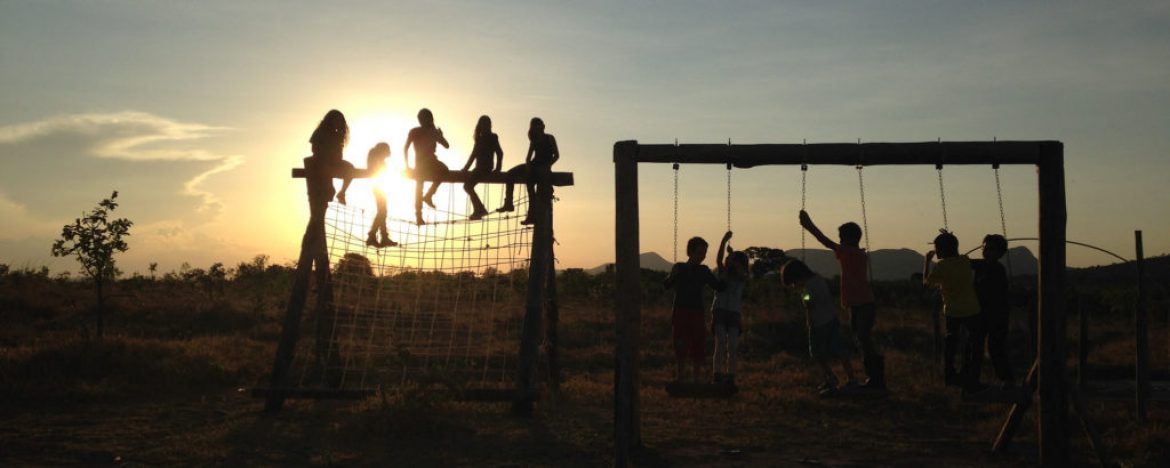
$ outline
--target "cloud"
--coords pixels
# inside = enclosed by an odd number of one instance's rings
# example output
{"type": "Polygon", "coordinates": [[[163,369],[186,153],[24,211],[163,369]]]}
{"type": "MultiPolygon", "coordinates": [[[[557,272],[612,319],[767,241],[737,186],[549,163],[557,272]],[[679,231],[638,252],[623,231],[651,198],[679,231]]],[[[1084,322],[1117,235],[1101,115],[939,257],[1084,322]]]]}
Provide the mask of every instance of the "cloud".
{"type": "Polygon", "coordinates": [[[0,188],[12,204],[23,207],[33,217],[59,219],[65,213],[74,216],[114,190],[121,190],[124,205],[149,221],[169,219],[197,224],[213,220],[220,210],[221,202],[215,194],[204,188],[205,182],[212,177],[238,167],[243,161],[242,156],[221,154],[196,146],[200,141],[229,130],[225,127],[183,122],[143,112],[128,111],[116,113],[96,113],[59,116],[39,121],[0,127],[0,158],[6,169],[0,176],[0,188]]]}

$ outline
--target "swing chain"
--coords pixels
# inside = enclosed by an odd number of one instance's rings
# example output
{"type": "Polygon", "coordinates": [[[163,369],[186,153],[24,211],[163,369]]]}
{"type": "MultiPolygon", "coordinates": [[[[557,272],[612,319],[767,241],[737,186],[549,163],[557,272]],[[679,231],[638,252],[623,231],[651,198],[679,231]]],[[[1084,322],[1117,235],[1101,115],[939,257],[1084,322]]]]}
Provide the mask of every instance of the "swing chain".
{"type": "Polygon", "coordinates": [[[942,211],[944,230],[949,231],[949,225],[948,221],[946,200],[943,177],[943,165],[941,164],[936,164],[936,168],[938,180],[942,211]]]}
{"type": "MultiPolygon", "coordinates": [[[[807,178],[808,164],[801,164],[801,211],[805,211],[806,207],[806,194],[807,178]]],[[[800,229],[801,239],[801,257],[802,261],[805,261],[806,253],[806,231],[803,227],[800,229]]]]}
{"type": "Polygon", "coordinates": [[[731,219],[732,197],[732,163],[728,162],[726,165],[727,173],[727,206],[726,213],[727,231],[731,232],[731,219]]]}
{"type": "Polygon", "coordinates": [[[676,264],[678,259],[677,255],[678,251],[678,214],[679,198],[678,194],[679,178],[679,164],[674,162],[673,167],[673,243],[673,256],[672,261],[676,264]]]}
{"type": "MultiPolygon", "coordinates": [[[[1006,229],[1006,219],[1002,193],[1001,183],[999,169],[999,163],[993,164],[996,187],[999,212],[1001,223],[1001,231],[1005,241],[1008,237],[1006,229]]],[[[1006,259],[1009,280],[1013,275],[1011,257],[1009,252],[1003,252],[1006,259]]]]}
{"type": "Polygon", "coordinates": [[[862,217],[862,224],[866,249],[868,251],[870,250],[869,233],[867,218],[867,210],[863,174],[863,165],[859,164],[856,167],[858,176],[862,217]]]}

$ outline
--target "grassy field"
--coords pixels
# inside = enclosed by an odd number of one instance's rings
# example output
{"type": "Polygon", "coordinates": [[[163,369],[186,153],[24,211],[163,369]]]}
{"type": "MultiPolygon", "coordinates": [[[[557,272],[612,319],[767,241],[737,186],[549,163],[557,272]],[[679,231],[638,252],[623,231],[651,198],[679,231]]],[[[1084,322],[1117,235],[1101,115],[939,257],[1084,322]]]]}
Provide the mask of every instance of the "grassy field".
{"type": "MultiPolygon", "coordinates": [[[[510,417],[508,405],[460,402],[412,389],[391,389],[364,402],[290,401],[282,412],[268,416],[246,390],[264,381],[271,367],[285,292],[279,282],[266,288],[230,279],[219,286],[174,280],[124,280],[115,287],[104,341],[87,338],[93,293],[83,283],[10,272],[0,280],[0,465],[121,465],[599,466],[612,464],[613,311],[597,300],[565,298],[562,307],[561,341],[565,379],[559,393],[545,392],[532,418],[510,417]]],[[[642,403],[642,427],[645,446],[636,460],[640,466],[844,466],[855,465],[936,466],[1027,465],[1036,462],[1035,412],[1031,413],[1009,455],[992,455],[988,450],[1008,406],[964,404],[956,391],[940,385],[928,310],[909,301],[880,308],[877,335],[887,357],[890,397],[879,400],[820,399],[813,390],[819,379],[807,355],[803,316],[777,300],[750,306],[738,380],[741,392],[729,400],[670,399],[662,389],[673,373],[667,309],[658,302],[645,309],[642,403]]],[[[1090,401],[1088,418],[1103,432],[1108,451],[1125,466],[1170,466],[1170,405],[1152,403],[1148,422],[1137,424],[1131,402],[1090,401]]],[[[1094,365],[1132,363],[1132,320],[1115,315],[1094,322],[1094,365]]],[[[1152,333],[1153,369],[1169,369],[1166,324],[1155,320],[1152,333]]],[[[1073,460],[1086,465],[1095,461],[1074,416],[1069,419],[1073,460]]],[[[1026,371],[1025,332],[1012,335],[1017,372],[1026,371]]],[[[1075,353],[1075,319],[1070,319],[1070,352],[1075,353]]]]}

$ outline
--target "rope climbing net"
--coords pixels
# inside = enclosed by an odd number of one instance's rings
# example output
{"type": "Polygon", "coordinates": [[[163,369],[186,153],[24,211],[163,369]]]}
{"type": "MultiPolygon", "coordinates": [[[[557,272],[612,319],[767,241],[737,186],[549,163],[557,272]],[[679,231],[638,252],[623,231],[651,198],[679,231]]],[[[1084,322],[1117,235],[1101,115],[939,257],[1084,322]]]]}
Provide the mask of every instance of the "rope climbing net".
{"type": "MultiPolygon", "coordinates": [[[[426,225],[416,225],[413,220],[390,216],[386,222],[390,236],[399,246],[378,248],[366,244],[374,212],[333,203],[326,214],[326,230],[333,296],[329,310],[313,318],[313,338],[300,340],[303,349],[296,354],[301,361],[300,386],[342,389],[369,389],[408,383],[443,384],[456,389],[509,387],[512,383],[522,322],[532,229],[519,222],[529,206],[521,185],[514,213],[493,213],[481,220],[467,220],[472,209],[454,183],[445,185],[447,204],[429,212],[426,225]]],[[[500,199],[503,187],[480,185],[487,206],[500,199]]]]}

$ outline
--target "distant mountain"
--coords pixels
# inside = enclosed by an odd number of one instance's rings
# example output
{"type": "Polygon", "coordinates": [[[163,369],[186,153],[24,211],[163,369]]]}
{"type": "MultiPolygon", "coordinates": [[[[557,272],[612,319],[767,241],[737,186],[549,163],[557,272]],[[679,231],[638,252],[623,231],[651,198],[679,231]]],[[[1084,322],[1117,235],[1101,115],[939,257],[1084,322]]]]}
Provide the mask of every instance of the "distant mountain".
{"type": "MultiPolygon", "coordinates": [[[[1123,262],[1109,265],[1070,269],[1067,275],[1068,279],[1074,283],[1098,285],[1136,285],[1136,265],[1135,261],[1123,262]]],[[[1164,255],[1144,259],[1145,276],[1148,280],[1157,283],[1170,283],[1170,256],[1164,255]]]]}
{"type": "MultiPolygon", "coordinates": [[[[924,255],[910,249],[879,249],[870,253],[874,281],[908,280],[914,273],[921,273],[924,255]]],[[[832,251],[823,249],[804,249],[804,261],[810,268],[824,276],[830,277],[840,274],[839,266],[832,251]]],[[[1027,247],[1015,247],[1010,249],[1011,267],[1013,275],[1035,275],[1037,270],[1037,260],[1027,247]]],[[[785,252],[790,258],[801,259],[802,249],[794,249],[785,252]]],[[[972,258],[979,258],[979,251],[971,253],[972,258]]]]}
{"type": "MultiPolygon", "coordinates": [[[[920,273],[922,268],[923,255],[911,249],[878,249],[870,254],[874,280],[884,281],[909,279],[914,273],[920,273]]],[[[804,261],[815,271],[826,277],[832,277],[840,274],[839,266],[832,252],[824,249],[795,249],[784,252],[789,258],[801,259],[804,252],[804,261]]],[[[1027,247],[1013,247],[1010,252],[1013,275],[1035,275],[1037,271],[1037,260],[1027,247]]],[[[648,252],[640,254],[641,268],[660,271],[669,271],[673,264],[655,252],[648,252]]],[[[612,262],[585,271],[590,274],[603,273],[612,262]]],[[[978,258],[979,254],[978,251],[972,253],[973,258],[978,258]]],[[[708,258],[706,263],[713,265],[713,258],[708,258]]]]}
{"type": "MultiPolygon", "coordinates": [[[[639,255],[641,268],[645,269],[668,272],[673,268],[673,263],[665,259],[656,252],[646,252],[639,255]]],[[[586,270],[586,273],[593,275],[603,273],[614,263],[608,263],[586,270]]]]}

